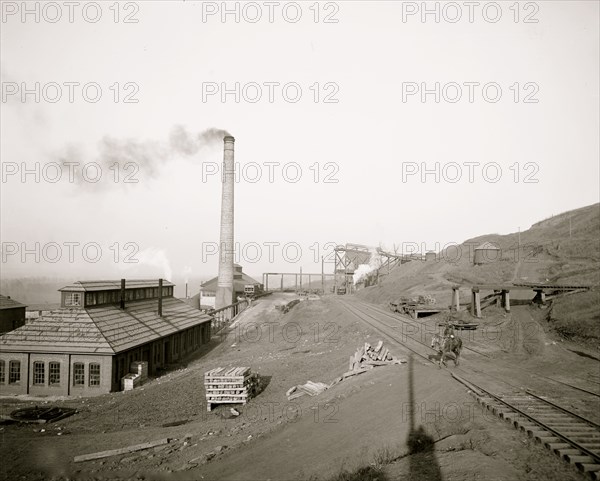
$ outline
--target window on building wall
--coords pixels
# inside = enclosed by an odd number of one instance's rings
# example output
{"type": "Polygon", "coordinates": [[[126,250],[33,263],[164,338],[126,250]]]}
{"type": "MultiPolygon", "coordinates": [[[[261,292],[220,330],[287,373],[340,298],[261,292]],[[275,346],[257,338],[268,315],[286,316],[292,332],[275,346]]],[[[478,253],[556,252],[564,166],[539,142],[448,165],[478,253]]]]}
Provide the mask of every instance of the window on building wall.
{"type": "Polygon", "coordinates": [[[50,362],[49,365],[49,384],[52,385],[59,385],[60,383],[60,362],[50,362]]]}
{"type": "Polygon", "coordinates": [[[98,302],[98,294],[96,293],[87,293],[86,296],[86,304],[87,306],[96,305],[98,302]]]}
{"type": "Polygon", "coordinates": [[[73,385],[76,386],[84,386],[85,384],[85,368],[84,363],[74,363],[73,368],[73,385]]]}
{"type": "Polygon", "coordinates": [[[45,385],[45,363],[40,361],[33,362],[33,385],[45,385]]]}
{"type": "Polygon", "coordinates": [[[5,362],[4,360],[0,360],[0,384],[4,384],[5,382],[5,362]]]}
{"type": "Polygon", "coordinates": [[[100,364],[96,363],[90,363],[89,366],[89,385],[92,386],[100,386],[100,364]]]}
{"type": "Polygon", "coordinates": [[[20,382],[21,369],[20,368],[20,361],[10,361],[9,366],[9,383],[11,384],[20,382]]]}
{"type": "Polygon", "coordinates": [[[65,297],[65,306],[69,307],[76,306],[81,306],[81,294],[79,293],[67,293],[65,297]]]}

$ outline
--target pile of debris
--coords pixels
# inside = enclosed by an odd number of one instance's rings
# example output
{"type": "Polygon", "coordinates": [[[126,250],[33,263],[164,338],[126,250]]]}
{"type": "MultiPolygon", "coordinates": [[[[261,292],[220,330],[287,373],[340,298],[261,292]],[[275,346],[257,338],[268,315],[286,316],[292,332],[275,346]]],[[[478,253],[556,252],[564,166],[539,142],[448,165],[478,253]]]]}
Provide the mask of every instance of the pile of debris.
{"type": "Polygon", "coordinates": [[[329,385],[319,382],[315,383],[311,381],[307,381],[304,385],[300,385],[294,386],[287,391],[286,394],[288,400],[292,400],[296,398],[300,397],[306,394],[313,396],[317,395],[329,388],[329,385]]]}
{"type": "Polygon", "coordinates": [[[301,299],[295,299],[286,304],[276,305],[275,308],[279,310],[284,314],[288,312],[297,304],[302,301],[299,300],[301,299]]]}
{"type": "Polygon", "coordinates": [[[433,296],[429,295],[419,295],[417,299],[418,303],[428,305],[434,305],[436,304],[436,300],[433,296]]]}
{"type": "Polygon", "coordinates": [[[1,418],[5,421],[11,421],[29,423],[36,423],[40,424],[56,422],[77,413],[76,409],[72,408],[53,406],[45,406],[41,407],[35,406],[15,410],[10,413],[10,416],[2,415],[1,418]]]}
{"type": "Polygon", "coordinates": [[[362,369],[369,369],[375,366],[394,364],[400,364],[407,361],[397,359],[390,353],[389,349],[383,347],[383,341],[379,340],[377,346],[373,347],[367,342],[356,351],[354,355],[350,357],[349,364],[349,371],[354,371],[362,369]]]}
{"type": "Polygon", "coordinates": [[[380,340],[374,348],[367,342],[356,351],[354,355],[350,357],[349,364],[349,371],[338,377],[329,385],[322,383],[316,383],[309,381],[305,384],[292,387],[286,393],[288,400],[292,400],[306,394],[313,396],[317,395],[329,388],[340,382],[344,379],[370,370],[377,366],[406,363],[407,361],[403,359],[399,359],[392,355],[388,348],[383,348],[383,341],[380,340]]]}

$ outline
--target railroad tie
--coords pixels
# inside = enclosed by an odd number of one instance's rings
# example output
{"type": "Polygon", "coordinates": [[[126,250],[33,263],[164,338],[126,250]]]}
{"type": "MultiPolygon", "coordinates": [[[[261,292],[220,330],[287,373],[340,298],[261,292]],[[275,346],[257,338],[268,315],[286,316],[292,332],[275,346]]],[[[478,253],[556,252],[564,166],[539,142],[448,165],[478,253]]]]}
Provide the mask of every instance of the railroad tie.
{"type": "Polygon", "coordinates": [[[572,465],[592,479],[600,481],[600,464],[598,456],[600,452],[600,434],[599,425],[548,400],[534,394],[521,395],[511,394],[504,396],[497,396],[470,382],[453,376],[468,387],[471,393],[480,405],[500,418],[510,423],[514,428],[527,434],[555,454],[572,465]]]}

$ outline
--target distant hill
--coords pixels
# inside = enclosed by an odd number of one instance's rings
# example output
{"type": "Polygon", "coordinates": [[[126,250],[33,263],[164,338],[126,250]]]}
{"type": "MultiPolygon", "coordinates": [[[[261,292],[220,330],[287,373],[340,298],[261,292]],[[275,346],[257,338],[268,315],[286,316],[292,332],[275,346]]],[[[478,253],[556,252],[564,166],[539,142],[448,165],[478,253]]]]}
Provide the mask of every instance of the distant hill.
{"type": "MultiPolygon", "coordinates": [[[[451,300],[451,285],[458,284],[469,286],[475,284],[496,284],[516,282],[545,282],[600,285],[600,203],[566,212],[538,222],[520,234],[514,233],[506,235],[488,234],[468,239],[459,246],[437,254],[437,260],[428,262],[412,261],[398,266],[381,278],[379,285],[362,289],[356,295],[371,302],[385,304],[402,296],[433,295],[443,307],[449,305],[451,300]],[[473,248],[486,242],[491,242],[501,249],[501,258],[494,262],[478,266],[473,264],[473,248]]],[[[600,292],[596,290],[591,292],[558,299],[554,302],[550,316],[556,329],[564,337],[590,336],[600,340],[600,292]]],[[[513,291],[512,297],[531,298],[533,293],[513,291]]]]}
{"type": "Polygon", "coordinates": [[[34,305],[38,308],[42,309],[44,305],[60,305],[60,294],[57,290],[72,283],[72,279],[67,279],[40,277],[27,277],[18,279],[8,279],[2,278],[0,282],[0,292],[4,295],[8,295],[12,298],[20,302],[29,306],[34,305]]]}

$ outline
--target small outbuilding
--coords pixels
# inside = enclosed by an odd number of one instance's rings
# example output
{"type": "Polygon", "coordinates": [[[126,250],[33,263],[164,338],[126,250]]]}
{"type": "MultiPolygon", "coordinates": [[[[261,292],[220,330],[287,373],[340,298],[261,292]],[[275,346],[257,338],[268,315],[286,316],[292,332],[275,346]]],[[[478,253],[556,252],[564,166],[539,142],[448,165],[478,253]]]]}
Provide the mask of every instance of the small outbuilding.
{"type": "Polygon", "coordinates": [[[501,250],[495,245],[490,242],[485,242],[479,246],[474,249],[474,258],[473,262],[475,265],[479,265],[491,263],[495,262],[500,261],[501,257],[501,250]]]}

